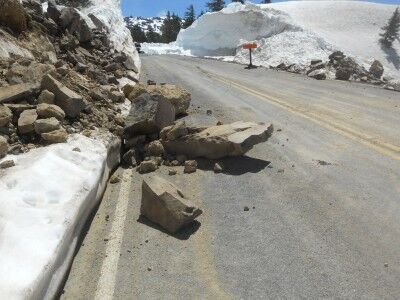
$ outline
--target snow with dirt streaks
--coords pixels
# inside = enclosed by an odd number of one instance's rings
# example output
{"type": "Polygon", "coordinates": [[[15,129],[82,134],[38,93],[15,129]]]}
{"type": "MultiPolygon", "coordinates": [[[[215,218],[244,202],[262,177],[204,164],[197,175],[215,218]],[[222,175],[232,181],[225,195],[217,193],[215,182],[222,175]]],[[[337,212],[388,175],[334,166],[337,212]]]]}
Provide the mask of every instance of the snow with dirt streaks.
{"type": "Polygon", "coordinates": [[[22,155],[14,156],[9,155],[2,160],[14,159],[16,166],[2,171],[0,183],[0,299],[52,299],[63,279],[71,261],[81,229],[91,211],[101,198],[111,168],[115,167],[116,159],[119,155],[119,149],[116,145],[112,146],[110,141],[106,143],[99,140],[90,139],[81,135],[75,135],[69,138],[68,143],[54,145],[34,150],[22,155]]]}

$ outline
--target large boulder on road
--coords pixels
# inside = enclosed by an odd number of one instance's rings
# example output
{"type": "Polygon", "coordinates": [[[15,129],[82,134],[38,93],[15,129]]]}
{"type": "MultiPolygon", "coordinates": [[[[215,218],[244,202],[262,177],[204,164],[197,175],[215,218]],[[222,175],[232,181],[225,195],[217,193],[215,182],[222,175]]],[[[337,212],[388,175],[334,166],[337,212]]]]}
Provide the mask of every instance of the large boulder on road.
{"type": "Polygon", "coordinates": [[[47,75],[43,77],[41,84],[42,89],[45,89],[51,92],[55,95],[55,104],[62,108],[66,115],[73,118],[79,116],[80,112],[86,107],[85,103],[82,97],[74,92],[57,80],[50,75],[47,75]]]}
{"type": "Polygon", "coordinates": [[[202,210],[197,207],[191,200],[187,199],[183,194],[176,186],[162,178],[157,176],[152,177],[144,180],[142,184],[142,191],[141,214],[151,221],[160,225],[170,233],[175,233],[185,226],[193,221],[197,217],[202,214],[202,210]]]}
{"type": "Polygon", "coordinates": [[[164,98],[156,95],[151,95],[146,93],[136,98],[131,107],[129,114],[126,119],[125,123],[124,134],[125,137],[130,137],[138,135],[156,133],[165,127],[173,124],[175,117],[175,110],[172,104],[164,98]]]}
{"type": "Polygon", "coordinates": [[[167,152],[173,154],[182,154],[192,158],[199,157],[203,157],[211,159],[217,159],[230,156],[238,156],[243,155],[255,145],[259,143],[267,141],[273,132],[273,125],[269,124],[239,121],[231,124],[217,126],[213,126],[208,128],[188,128],[188,134],[178,138],[174,135],[169,134],[169,130],[177,130],[174,126],[167,127],[160,134],[162,143],[167,152]],[[168,136],[174,136],[173,140],[169,140],[168,136]]]}
{"type": "Polygon", "coordinates": [[[187,110],[189,107],[191,100],[191,94],[183,88],[178,87],[174,85],[167,84],[159,86],[153,85],[148,87],[149,93],[153,95],[158,95],[164,98],[170,102],[175,108],[175,112],[177,116],[179,115],[186,114],[187,110]]]}

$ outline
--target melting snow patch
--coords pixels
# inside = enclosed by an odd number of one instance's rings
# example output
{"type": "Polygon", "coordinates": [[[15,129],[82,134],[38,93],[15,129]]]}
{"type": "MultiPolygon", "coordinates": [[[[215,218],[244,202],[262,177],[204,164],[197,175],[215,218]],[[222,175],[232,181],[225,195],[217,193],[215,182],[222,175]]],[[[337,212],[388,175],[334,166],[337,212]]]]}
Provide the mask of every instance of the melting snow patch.
{"type": "Polygon", "coordinates": [[[15,156],[8,156],[2,160],[14,159],[16,166],[6,170],[0,176],[0,294],[2,299],[48,299],[53,297],[64,277],[72,258],[80,232],[89,214],[101,198],[110,170],[118,164],[119,144],[109,136],[106,142],[85,137],[81,135],[73,135],[66,143],[33,150],[26,154],[15,156]]]}

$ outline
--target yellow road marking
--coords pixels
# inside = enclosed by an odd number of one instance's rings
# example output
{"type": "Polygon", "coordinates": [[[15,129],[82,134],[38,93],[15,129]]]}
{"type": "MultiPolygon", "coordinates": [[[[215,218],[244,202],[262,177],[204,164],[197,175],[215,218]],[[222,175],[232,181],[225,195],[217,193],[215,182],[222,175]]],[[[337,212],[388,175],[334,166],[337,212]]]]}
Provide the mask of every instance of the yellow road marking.
{"type": "Polygon", "coordinates": [[[206,74],[210,77],[221,82],[235,87],[262,100],[284,109],[326,128],[337,133],[338,133],[382,154],[395,160],[400,160],[400,147],[386,142],[380,141],[376,138],[362,133],[338,123],[333,120],[329,120],[327,116],[322,116],[312,112],[296,107],[273,96],[257,91],[239,83],[218,75],[210,73],[198,67],[200,71],[206,74]]]}

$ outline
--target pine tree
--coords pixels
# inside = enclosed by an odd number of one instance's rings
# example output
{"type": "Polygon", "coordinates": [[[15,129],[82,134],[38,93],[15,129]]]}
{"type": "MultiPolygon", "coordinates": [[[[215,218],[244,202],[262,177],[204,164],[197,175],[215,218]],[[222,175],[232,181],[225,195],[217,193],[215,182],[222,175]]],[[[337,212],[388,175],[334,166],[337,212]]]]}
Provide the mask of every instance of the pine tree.
{"type": "Polygon", "coordinates": [[[273,2],[270,0],[262,0],[261,4],[269,4],[273,2]]]}
{"type": "Polygon", "coordinates": [[[197,18],[199,18],[206,13],[202,10],[198,16],[197,18]]]}
{"type": "Polygon", "coordinates": [[[142,28],[137,24],[138,25],[134,25],[131,29],[131,34],[134,41],[137,42],[142,43],[147,41],[146,36],[142,28]]]}
{"type": "Polygon", "coordinates": [[[211,0],[211,1],[206,3],[206,5],[210,11],[214,12],[219,11],[223,9],[225,5],[225,1],[223,0],[211,0]]]}
{"type": "Polygon", "coordinates": [[[194,7],[195,6],[191,5],[187,8],[187,10],[185,14],[184,21],[182,27],[183,28],[185,29],[191,26],[195,20],[196,18],[195,14],[194,7]]]}
{"type": "Polygon", "coordinates": [[[167,15],[161,28],[162,36],[162,41],[165,43],[169,43],[176,40],[178,34],[181,28],[181,20],[177,15],[173,14],[171,14],[168,10],[167,15]]]}
{"type": "Polygon", "coordinates": [[[388,24],[381,28],[385,31],[379,35],[382,37],[380,39],[381,44],[387,47],[391,47],[393,43],[396,38],[399,38],[400,22],[400,15],[399,8],[396,8],[396,9],[391,17],[388,22],[388,24]]]}
{"type": "Polygon", "coordinates": [[[243,0],[232,0],[232,2],[239,2],[243,4],[244,4],[245,1],[243,0]]]}
{"type": "Polygon", "coordinates": [[[148,43],[161,43],[162,39],[160,34],[156,32],[155,32],[153,27],[149,25],[147,30],[146,37],[148,43]]]}

